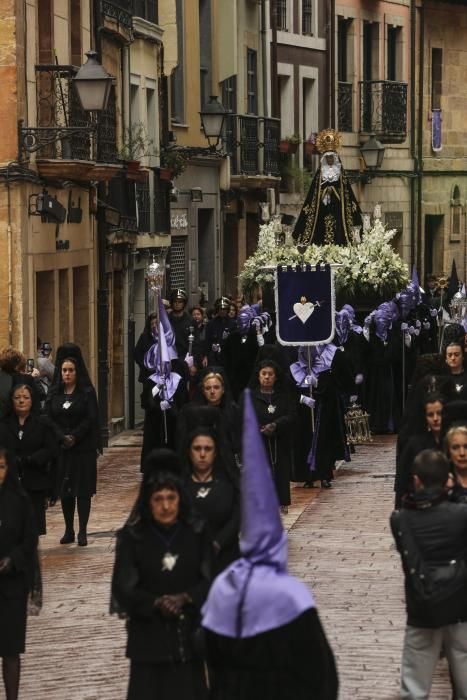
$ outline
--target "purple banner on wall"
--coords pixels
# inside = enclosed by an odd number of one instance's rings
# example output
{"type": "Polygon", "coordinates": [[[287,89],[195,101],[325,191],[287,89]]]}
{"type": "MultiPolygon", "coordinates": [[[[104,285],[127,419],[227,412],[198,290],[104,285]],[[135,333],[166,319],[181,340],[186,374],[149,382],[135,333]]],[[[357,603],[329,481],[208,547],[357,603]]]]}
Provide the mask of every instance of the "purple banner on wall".
{"type": "Polygon", "coordinates": [[[442,150],[442,113],[440,109],[432,110],[432,149],[434,152],[438,152],[442,150]]]}
{"type": "Polygon", "coordinates": [[[283,345],[314,345],[330,343],[334,336],[335,326],[334,320],[335,310],[334,285],[334,272],[329,265],[314,266],[298,266],[278,266],[276,270],[275,283],[276,307],[276,332],[279,343],[283,345]]]}

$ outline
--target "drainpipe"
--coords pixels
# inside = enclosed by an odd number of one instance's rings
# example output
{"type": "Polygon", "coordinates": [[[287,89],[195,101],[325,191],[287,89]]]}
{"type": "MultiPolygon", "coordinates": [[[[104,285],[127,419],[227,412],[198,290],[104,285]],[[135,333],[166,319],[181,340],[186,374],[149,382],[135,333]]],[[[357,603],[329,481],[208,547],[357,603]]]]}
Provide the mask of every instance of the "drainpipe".
{"type": "Polygon", "coordinates": [[[261,37],[262,59],[263,94],[263,117],[269,117],[268,91],[268,84],[267,80],[268,76],[268,66],[267,43],[266,11],[265,0],[261,0],[261,9],[260,20],[261,26],[260,31],[261,37]]]}
{"type": "MultiPolygon", "coordinates": [[[[410,74],[410,152],[413,163],[414,173],[418,173],[418,161],[415,142],[416,114],[416,38],[417,34],[416,27],[416,0],[411,0],[410,11],[411,35],[410,74]]],[[[415,224],[416,226],[415,205],[416,177],[410,178],[410,267],[412,267],[415,261],[416,252],[415,241],[415,224]]]]}
{"type": "Polygon", "coordinates": [[[422,237],[423,233],[422,222],[423,175],[423,133],[424,117],[423,113],[424,91],[424,71],[425,49],[424,43],[425,39],[425,10],[423,1],[420,7],[420,27],[419,50],[419,89],[418,112],[418,125],[417,154],[418,162],[417,166],[418,178],[418,185],[417,214],[418,218],[417,225],[417,268],[422,271],[422,237]]]}
{"type": "Polygon", "coordinates": [[[328,96],[326,122],[331,128],[335,128],[336,117],[335,114],[335,103],[336,99],[335,88],[335,43],[334,39],[335,17],[335,0],[327,0],[326,5],[326,81],[328,88],[328,96]]]}
{"type": "Polygon", "coordinates": [[[272,36],[271,49],[271,117],[279,117],[279,101],[278,88],[277,65],[277,9],[276,0],[270,0],[270,19],[272,36]]]}
{"type": "Polygon", "coordinates": [[[8,257],[8,345],[13,346],[13,297],[12,274],[12,266],[13,262],[12,255],[12,242],[11,207],[10,174],[10,167],[11,163],[8,163],[7,168],[7,175],[6,179],[7,189],[7,208],[8,212],[7,235],[7,245],[8,249],[7,253],[8,257]]]}
{"type": "Polygon", "coordinates": [[[330,70],[331,73],[330,78],[331,120],[331,127],[336,129],[336,106],[335,63],[335,28],[336,24],[335,17],[335,0],[331,0],[331,13],[330,20],[331,18],[330,31],[330,49],[331,53],[330,70]]]}
{"type": "MultiPolygon", "coordinates": [[[[104,219],[104,212],[99,206],[99,201],[105,200],[105,185],[99,182],[96,186],[98,203],[96,220],[97,240],[98,276],[97,303],[97,329],[98,351],[97,356],[98,366],[97,387],[102,446],[107,447],[109,434],[108,395],[109,371],[108,354],[108,338],[109,304],[106,267],[106,243],[107,225],[104,219]]],[[[100,31],[100,2],[93,2],[93,32],[94,44],[98,60],[102,63],[102,45],[100,31]]]]}

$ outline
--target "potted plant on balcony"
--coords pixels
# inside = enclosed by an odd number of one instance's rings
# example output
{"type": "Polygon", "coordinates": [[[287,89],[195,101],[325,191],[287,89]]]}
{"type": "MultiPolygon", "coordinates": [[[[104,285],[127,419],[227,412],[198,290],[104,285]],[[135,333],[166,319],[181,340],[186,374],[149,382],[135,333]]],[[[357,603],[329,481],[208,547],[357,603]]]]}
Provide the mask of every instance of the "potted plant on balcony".
{"type": "Polygon", "coordinates": [[[140,179],[140,171],[141,159],[145,157],[153,156],[157,154],[153,139],[149,137],[144,123],[140,122],[132,123],[128,128],[124,129],[123,140],[118,153],[120,159],[126,162],[127,176],[130,179],[140,179]]]}
{"type": "Polygon", "coordinates": [[[307,159],[311,158],[316,149],[316,133],[311,132],[307,138],[304,142],[304,154],[307,159]]]}
{"type": "Polygon", "coordinates": [[[301,141],[301,137],[297,134],[292,134],[292,135],[281,138],[279,145],[279,149],[280,153],[287,154],[295,154],[301,141]]]}
{"type": "Polygon", "coordinates": [[[162,150],[161,157],[161,162],[159,176],[161,180],[171,180],[179,176],[186,168],[188,164],[187,159],[179,149],[175,148],[171,148],[162,150]]]}

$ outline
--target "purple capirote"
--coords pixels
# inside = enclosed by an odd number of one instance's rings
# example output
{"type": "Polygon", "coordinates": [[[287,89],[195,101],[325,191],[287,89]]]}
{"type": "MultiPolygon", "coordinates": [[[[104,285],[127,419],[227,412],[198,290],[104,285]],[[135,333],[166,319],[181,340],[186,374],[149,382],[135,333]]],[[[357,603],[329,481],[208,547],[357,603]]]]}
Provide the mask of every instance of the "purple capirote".
{"type": "Polygon", "coordinates": [[[242,556],[231,565],[215,579],[203,609],[202,626],[217,634],[233,638],[245,638],[257,635],[290,623],[305,611],[315,607],[314,599],[307,586],[287,573],[287,537],[282,525],[279,513],[279,504],[264,445],[259,429],[249,389],[244,391],[243,437],[241,491],[241,528],[240,551],[242,556]]]}

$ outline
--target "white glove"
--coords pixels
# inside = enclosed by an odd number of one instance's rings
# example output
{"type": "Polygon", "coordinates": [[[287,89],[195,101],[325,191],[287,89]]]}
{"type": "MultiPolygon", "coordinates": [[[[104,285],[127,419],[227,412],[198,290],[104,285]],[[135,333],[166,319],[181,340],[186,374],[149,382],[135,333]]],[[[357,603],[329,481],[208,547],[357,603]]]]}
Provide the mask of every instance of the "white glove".
{"type": "Polygon", "coordinates": [[[257,333],[257,342],[259,347],[265,346],[264,345],[265,343],[263,334],[261,333],[257,333]]]}
{"type": "Polygon", "coordinates": [[[431,324],[429,322],[425,322],[423,323],[423,327],[425,330],[429,330],[431,328],[431,324]]]}
{"type": "Polygon", "coordinates": [[[219,344],[212,344],[212,351],[216,353],[219,353],[221,349],[219,344]]]}
{"type": "Polygon", "coordinates": [[[355,376],[355,385],[357,385],[357,386],[362,384],[364,380],[364,378],[363,374],[360,373],[355,376]]]}
{"type": "Polygon", "coordinates": [[[410,333],[405,333],[404,336],[405,347],[410,348],[412,343],[412,339],[410,333]]]}
{"type": "Polygon", "coordinates": [[[160,406],[161,410],[165,412],[171,408],[171,405],[169,401],[164,400],[160,402],[160,406]]]}
{"type": "Polygon", "coordinates": [[[408,330],[408,324],[404,322],[402,322],[400,327],[402,331],[404,331],[408,330]]]}
{"type": "Polygon", "coordinates": [[[307,375],[304,380],[304,384],[307,386],[316,387],[318,383],[318,380],[316,376],[312,373],[312,374],[307,375]]]}
{"type": "Polygon", "coordinates": [[[187,364],[188,368],[192,368],[194,365],[194,363],[193,356],[188,353],[187,353],[184,359],[185,363],[187,364]]]}
{"type": "Polygon", "coordinates": [[[158,385],[155,385],[152,389],[152,395],[154,399],[158,394],[160,390],[158,385]]]}
{"type": "Polygon", "coordinates": [[[352,404],[357,402],[358,398],[358,396],[356,395],[351,395],[350,397],[350,401],[352,404]]]}
{"type": "Polygon", "coordinates": [[[315,403],[316,403],[314,399],[310,397],[305,395],[301,395],[300,398],[300,404],[306,405],[306,406],[310,408],[314,407],[315,403]]]}
{"type": "Polygon", "coordinates": [[[369,342],[370,334],[370,329],[368,326],[364,326],[363,331],[363,335],[365,338],[367,342],[369,342]]]}
{"type": "Polygon", "coordinates": [[[430,311],[430,315],[433,317],[437,317],[438,315],[438,310],[434,308],[433,307],[430,311]]]}

